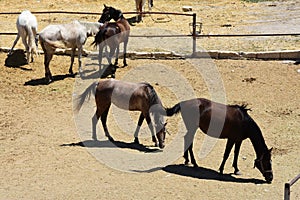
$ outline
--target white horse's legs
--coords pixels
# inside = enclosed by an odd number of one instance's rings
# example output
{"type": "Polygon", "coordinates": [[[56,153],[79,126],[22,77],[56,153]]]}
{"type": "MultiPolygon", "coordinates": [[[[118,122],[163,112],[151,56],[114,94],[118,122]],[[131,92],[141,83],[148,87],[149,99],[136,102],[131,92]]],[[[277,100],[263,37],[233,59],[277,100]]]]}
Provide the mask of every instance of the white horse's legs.
{"type": "Polygon", "coordinates": [[[69,69],[69,73],[72,74],[73,74],[72,65],[73,67],[75,53],[76,49],[77,48],[72,48],[71,53],[71,63],[69,69]]]}
{"type": "Polygon", "coordinates": [[[83,46],[79,46],[78,49],[78,59],[79,67],[79,71],[81,71],[82,63],[81,59],[82,57],[83,46]]]}

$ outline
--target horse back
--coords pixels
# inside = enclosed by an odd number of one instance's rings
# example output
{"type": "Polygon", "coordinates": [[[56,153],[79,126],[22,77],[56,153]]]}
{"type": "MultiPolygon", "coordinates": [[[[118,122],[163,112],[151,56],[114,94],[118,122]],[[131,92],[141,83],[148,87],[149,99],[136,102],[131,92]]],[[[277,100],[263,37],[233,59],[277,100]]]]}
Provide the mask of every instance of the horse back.
{"type": "Polygon", "coordinates": [[[125,110],[138,111],[142,111],[147,108],[145,108],[145,102],[149,102],[147,100],[147,94],[145,91],[145,85],[143,84],[126,82],[113,79],[107,79],[109,80],[101,81],[99,82],[96,91],[96,96],[95,94],[97,104],[102,104],[106,102],[112,103],[116,106],[120,108],[125,110]]]}
{"type": "Polygon", "coordinates": [[[230,106],[215,102],[203,98],[199,98],[186,101],[181,103],[181,110],[183,119],[188,129],[194,129],[198,127],[206,134],[212,137],[219,138],[230,138],[234,140],[242,140],[246,138],[246,134],[245,127],[248,120],[243,112],[238,108],[240,107],[230,106]]]}

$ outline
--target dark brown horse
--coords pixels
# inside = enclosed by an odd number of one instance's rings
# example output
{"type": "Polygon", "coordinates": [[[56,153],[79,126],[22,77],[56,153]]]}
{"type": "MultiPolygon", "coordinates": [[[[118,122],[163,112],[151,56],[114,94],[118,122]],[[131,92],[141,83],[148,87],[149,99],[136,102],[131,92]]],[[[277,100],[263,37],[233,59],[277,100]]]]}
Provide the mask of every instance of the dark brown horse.
{"type": "Polygon", "coordinates": [[[199,98],[180,102],[173,107],[167,109],[167,116],[171,116],[177,113],[181,112],[182,117],[187,130],[184,140],[185,144],[185,151],[184,156],[185,160],[185,164],[189,164],[188,151],[190,154],[191,162],[194,166],[198,166],[193,155],[193,141],[194,135],[198,127],[206,134],[212,137],[219,138],[228,138],[223,159],[219,169],[221,174],[223,174],[224,166],[234,144],[235,146],[233,165],[235,174],[239,174],[239,170],[237,164],[240,147],[243,140],[249,138],[254,148],[257,157],[255,161],[254,166],[258,168],[265,178],[268,183],[271,183],[273,176],[271,161],[271,152],[272,148],[268,149],[266,145],[261,131],[255,121],[251,118],[247,112],[248,110],[245,105],[240,106],[238,105],[226,105],[210,101],[210,100],[199,98]]]}
{"type": "Polygon", "coordinates": [[[121,11],[116,9],[115,8],[104,5],[103,13],[98,21],[98,22],[103,23],[104,23],[105,26],[101,29],[95,37],[95,42],[94,40],[93,44],[99,45],[99,66],[101,69],[103,50],[104,46],[108,46],[110,50],[108,57],[108,62],[111,67],[111,60],[116,51],[115,67],[117,64],[118,66],[118,59],[119,49],[120,43],[124,42],[124,48],[123,65],[127,67],[126,56],[128,40],[130,32],[130,26],[127,20],[123,15],[121,11]],[[114,21],[116,22],[108,22],[112,19],[116,20],[114,21]]]}
{"type": "Polygon", "coordinates": [[[163,116],[160,112],[156,112],[153,108],[157,107],[163,108],[161,101],[154,89],[150,84],[146,83],[133,83],[121,81],[113,79],[107,79],[107,80],[96,82],[87,88],[83,94],[79,96],[77,105],[75,110],[79,111],[86,98],[88,98],[92,92],[95,94],[97,109],[92,121],[93,123],[93,139],[97,140],[96,131],[96,125],[100,117],[102,122],[102,123],[105,134],[109,139],[109,140],[113,140],[108,130],[106,123],[108,113],[110,107],[112,103],[118,107],[125,110],[136,111],[140,111],[141,113],[138,121],[138,125],[134,134],[135,138],[134,142],[139,143],[138,137],[138,133],[143,122],[145,118],[147,122],[152,135],[152,140],[155,144],[155,146],[158,146],[156,138],[157,137],[159,144],[159,148],[164,148],[165,135],[166,131],[165,128],[166,124],[163,116]],[[153,114],[156,137],[155,136],[154,129],[151,122],[150,114],[153,114]]]}

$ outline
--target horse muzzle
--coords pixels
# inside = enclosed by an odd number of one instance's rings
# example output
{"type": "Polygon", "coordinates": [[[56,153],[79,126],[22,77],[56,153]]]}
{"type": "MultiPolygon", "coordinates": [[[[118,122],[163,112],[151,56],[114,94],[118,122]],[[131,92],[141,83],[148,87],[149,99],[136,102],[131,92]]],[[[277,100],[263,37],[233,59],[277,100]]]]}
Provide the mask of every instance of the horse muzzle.
{"type": "Polygon", "coordinates": [[[271,173],[267,173],[264,175],[266,182],[270,184],[272,182],[273,178],[273,174],[271,173]]]}
{"type": "Polygon", "coordinates": [[[159,148],[162,149],[165,147],[165,143],[163,141],[159,141],[159,148]]]}

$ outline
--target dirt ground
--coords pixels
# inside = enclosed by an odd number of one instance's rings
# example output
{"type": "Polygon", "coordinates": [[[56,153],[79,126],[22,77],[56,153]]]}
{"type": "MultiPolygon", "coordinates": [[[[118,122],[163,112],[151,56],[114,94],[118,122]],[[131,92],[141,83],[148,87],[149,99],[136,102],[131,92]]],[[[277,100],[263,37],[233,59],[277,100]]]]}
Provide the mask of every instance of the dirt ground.
{"type": "MultiPolygon", "coordinates": [[[[300,66],[287,61],[212,60],[224,84],[227,103],[232,104],[247,103],[252,110],[250,114],[261,128],[268,147],[273,147],[272,158],[274,177],[272,184],[267,184],[262,181],[263,177],[257,169],[253,169],[255,154],[250,140],[245,140],[242,145],[239,160],[239,167],[243,174],[239,176],[232,175],[233,170],[231,166],[233,151],[227,162],[223,177],[216,174],[225,148],[226,140],[219,140],[209,155],[202,159],[197,158],[199,169],[182,165],[183,158],[179,158],[162,169],[141,173],[131,173],[114,169],[101,162],[88,152],[89,148],[80,146],[81,138],[77,132],[72,107],[75,79],[67,75],[70,58],[66,56],[54,56],[51,64],[51,70],[56,79],[51,85],[41,85],[44,76],[43,55],[38,56],[32,64],[15,67],[6,67],[4,64],[7,57],[5,53],[0,53],[0,153],[1,170],[0,189],[0,199],[176,199],[282,199],[284,184],[299,173],[300,112],[299,73],[300,66]]],[[[239,1],[214,1],[209,0],[196,3],[181,1],[172,1],[172,8],[167,0],[154,5],[157,10],[180,12],[183,5],[192,5],[196,12],[200,13],[203,24],[214,24],[210,29],[206,28],[202,31],[216,33],[229,33],[233,30],[243,32],[247,30],[250,32],[257,31],[246,25],[241,26],[221,27],[225,24],[236,24],[241,21],[253,22],[270,13],[275,13],[268,18],[280,19],[279,14],[270,9],[287,9],[285,21],[299,11],[299,1],[285,1],[257,3],[247,3],[239,1]]],[[[167,66],[181,74],[193,88],[197,96],[207,98],[211,95],[203,78],[194,72],[187,60],[181,59],[167,60],[140,59],[136,60],[128,60],[129,67],[117,69],[116,77],[122,80],[130,71],[146,64],[158,64],[167,66]]],[[[52,10],[84,11],[101,12],[103,1],[77,1],[70,5],[69,1],[32,1],[32,5],[25,1],[15,2],[5,0],[0,2],[3,11],[18,12],[26,8],[33,11],[52,10]]],[[[232,42],[217,40],[200,45],[207,49],[221,47],[230,50],[242,49],[250,51],[272,49],[298,49],[299,37],[283,38],[278,44],[270,40],[262,41],[263,45],[256,41],[246,42],[231,40],[232,42]]],[[[155,87],[165,106],[171,106],[179,101],[168,87],[161,84],[167,79],[174,79],[174,77],[154,74],[150,83],[155,87]]],[[[147,15],[143,22],[132,27],[132,29],[147,27],[169,28],[184,32],[189,28],[177,25],[182,18],[172,17],[172,22],[156,23],[147,15]]],[[[39,31],[49,23],[56,23],[69,20],[75,16],[54,15],[42,15],[37,17],[40,23],[39,31]]],[[[107,123],[114,138],[128,143],[134,138],[120,133],[113,121],[111,112],[107,123]]],[[[14,25],[16,16],[1,16],[1,32],[16,32],[14,25]],[[9,23],[11,17],[13,24],[9,23]]],[[[115,1],[112,5],[120,8],[124,4],[124,11],[133,11],[134,1],[115,1]]],[[[180,116],[168,119],[168,129],[170,133],[176,132],[176,126],[181,120],[180,116]]],[[[0,36],[0,46],[12,46],[14,36],[0,36]]],[[[204,135],[198,130],[194,146],[195,152],[199,151],[204,135]]],[[[299,182],[292,187],[291,199],[300,199],[299,182]]],[[[98,16],[81,16],[87,20],[97,20],[98,16]]],[[[171,143],[175,135],[167,135],[167,144],[171,143]]],[[[136,74],[137,80],[142,79],[144,71],[136,74]]],[[[151,144],[148,139],[142,139],[142,143],[151,144]]],[[[74,68],[76,72],[78,63],[76,59],[74,68]]],[[[20,40],[17,48],[23,48],[20,40]]],[[[133,151],[138,155],[144,152],[133,151]]],[[[262,24],[273,24],[269,21],[262,24]]]]}

